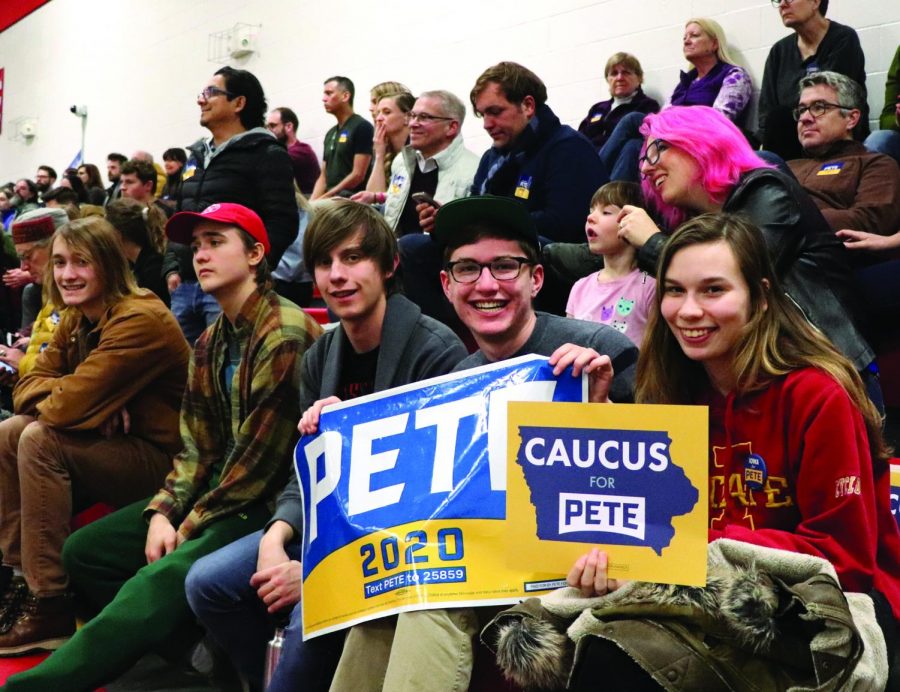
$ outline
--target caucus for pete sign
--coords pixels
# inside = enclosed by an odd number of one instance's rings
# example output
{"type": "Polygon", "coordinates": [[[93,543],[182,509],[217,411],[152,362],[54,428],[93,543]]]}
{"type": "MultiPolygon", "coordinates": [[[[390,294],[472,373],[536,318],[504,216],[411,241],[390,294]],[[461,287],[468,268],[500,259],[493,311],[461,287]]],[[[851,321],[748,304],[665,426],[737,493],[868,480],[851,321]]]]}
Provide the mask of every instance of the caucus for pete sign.
{"type": "MultiPolygon", "coordinates": [[[[515,425],[507,419],[507,401],[555,402],[548,407],[573,405],[596,416],[603,410],[645,408],[562,403],[586,400],[586,380],[572,377],[569,370],[557,379],[543,357],[528,356],[371,395],[324,409],[318,436],[301,439],[295,454],[304,503],[303,604],[304,637],[311,637],[389,614],[421,608],[512,603],[531,592],[554,588],[587,542],[598,543],[599,533],[573,531],[561,541],[539,535],[534,512],[544,512],[543,500],[532,506],[527,491],[524,499],[531,511],[525,527],[535,548],[523,553],[524,541],[510,526],[524,520],[506,521],[509,460],[520,456],[519,434],[508,438],[510,427],[555,425],[557,418],[516,413],[515,425]]],[[[595,498],[566,498],[584,504],[584,519],[578,520],[576,504],[567,504],[570,519],[590,525],[600,511],[613,523],[620,521],[633,536],[646,552],[671,552],[665,545],[687,545],[682,540],[650,531],[648,544],[628,527],[641,519],[628,503],[614,510],[607,496],[598,510],[595,498]]],[[[677,451],[654,449],[647,462],[658,465],[657,456],[672,460],[686,453],[685,445],[679,441],[677,451]]],[[[696,483],[672,484],[676,474],[669,472],[660,477],[673,490],[688,492],[696,483]]],[[[642,517],[654,517],[654,493],[648,494],[642,517]]],[[[705,473],[705,409],[700,450],[705,473]]],[[[575,485],[572,496],[597,494],[597,488],[580,493],[575,485]]],[[[701,519],[701,540],[705,547],[705,519],[701,519]]],[[[536,441],[529,449],[533,457],[539,452],[536,441]]],[[[705,567],[705,549],[697,561],[705,567]]],[[[705,491],[698,501],[705,509],[705,491]]],[[[680,512],[680,504],[665,510],[680,512]]]]}
{"type": "Polygon", "coordinates": [[[708,409],[691,406],[554,404],[510,402],[508,409],[509,468],[506,530],[508,564],[523,574],[537,564],[564,574],[572,566],[573,556],[585,552],[585,544],[604,546],[610,557],[610,578],[693,585],[705,585],[708,512],[708,409]]]}

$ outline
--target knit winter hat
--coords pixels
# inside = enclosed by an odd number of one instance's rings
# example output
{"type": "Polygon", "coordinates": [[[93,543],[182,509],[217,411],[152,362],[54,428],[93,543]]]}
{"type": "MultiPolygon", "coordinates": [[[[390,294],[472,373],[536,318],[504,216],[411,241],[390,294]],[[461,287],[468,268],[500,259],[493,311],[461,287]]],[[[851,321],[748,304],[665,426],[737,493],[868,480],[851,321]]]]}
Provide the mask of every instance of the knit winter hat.
{"type": "Polygon", "coordinates": [[[68,223],[69,219],[65,211],[59,208],[42,208],[27,212],[14,220],[11,230],[13,242],[17,244],[41,241],[52,236],[55,230],[68,223]]]}

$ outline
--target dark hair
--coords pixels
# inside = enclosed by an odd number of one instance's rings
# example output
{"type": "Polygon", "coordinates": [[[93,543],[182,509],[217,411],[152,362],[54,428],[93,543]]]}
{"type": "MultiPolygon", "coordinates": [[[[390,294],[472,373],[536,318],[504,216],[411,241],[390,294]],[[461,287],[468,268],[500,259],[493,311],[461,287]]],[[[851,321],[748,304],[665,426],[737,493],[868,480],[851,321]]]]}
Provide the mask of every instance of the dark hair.
{"type": "Polygon", "coordinates": [[[501,226],[489,225],[479,222],[474,222],[454,230],[452,235],[444,249],[443,261],[445,265],[449,262],[453,252],[460,247],[486,239],[510,240],[518,243],[524,256],[534,265],[541,264],[541,253],[539,248],[524,240],[520,234],[501,226]]]}
{"type": "Polygon", "coordinates": [[[54,179],[54,181],[58,177],[55,169],[48,165],[40,165],[36,170],[42,170],[46,172],[50,178],[54,179]]]}
{"type": "Polygon", "coordinates": [[[56,201],[61,207],[69,204],[78,204],[78,195],[74,189],[58,186],[44,193],[42,196],[44,202],[56,201]]]}
{"type": "Polygon", "coordinates": [[[187,157],[184,149],[177,147],[166,149],[162,156],[164,161],[177,161],[183,165],[187,163],[187,157]]]}
{"type": "Polygon", "coordinates": [[[615,181],[605,184],[598,189],[592,197],[590,204],[590,210],[599,205],[614,205],[620,208],[629,205],[641,207],[644,203],[640,185],[637,183],[624,181],[615,181]]]}
{"type": "Polygon", "coordinates": [[[157,175],[155,167],[151,164],[145,161],[138,159],[130,159],[122,166],[121,175],[130,174],[135,174],[142,183],[152,182],[151,193],[156,193],[157,175]]]}
{"type": "Polygon", "coordinates": [[[297,115],[293,110],[287,107],[278,107],[273,110],[278,112],[281,119],[282,125],[288,123],[292,124],[295,132],[298,130],[299,122],[297,115]]]}
{"type": "Polygon", "coordinates": [[[820,4],[818,9],[821,15],[825,17],[827,13],[829,2],[829,0],[820,0],[820,4]]]}
{"type": "Polygon", "coordinates": [[[88,174],[89,179],[85,186],[89,188],[95,187],[103,188],[102,180],[99,169],[96,165],[88,163],[84,163],[79,166],[79,168],[84,168],[88,174]]]}
{"type": "Polygon", "coordinates": [[[334,76],[324,80],[323,84],[327,84],[329,82],[335,82],[340,90],[347,92],[350,96],[349,103],[352,108],[355,94],[355,88],[353,82],[349,78],[342,76],[334,76]]]}
{"type": "Polygon", "coordinates": [[[68,170],[63,174],[63,178],[68,181],[72,189],[76,193],[79,204],[88,202],[88,197],[87,190],[83,182],[77,174],[77,172],[68,170]]]}
{"type": "Polygon", "coordinates": [[[31,198],[36,198],[38,194],[38,189],[35,182],[32,180],[27,178],[23,178],[16,182],[24,182],[28,188],[31,198]]]}
{"type": "Polygon", "coordinates": [[[261,83],[251,72],[226,66],[214,73],[223,77],[225,88],[231,95],[228,100],[241,96],[245,97],[245,107],[238,112],[241,123],[247,129],[264,126],[267,103],[261,83]]]}
{"type": "MultiPolygon", "coordinates": [[[[271,273],[266,256],[263,255],[261,261],[256,266],[255,279],[257,286],[261,287],[265,286],[271,282],[271,273]]],[[[259,241],[239,227],[234,227],[237,231],[245,248],[248,252],[253,250],[259,241]]]]}
{"type": "Polygon", "coordinates": [[[161,254],[165,251],[166,244],[164,227],[166,222],[165,214],[154,204],[148,205],[133,199],[123,197],[110,202],[106,209],[106,218],[115,229],[121,234],[123,238],[137,245],[143,250],[148,250],[161,254]]]}
{"type": "Polygon", "coordinates": [[[327,259],[332,250],[358,232],[363,232],[360,249],[365,257],[370,258],[378,265],[385,280],[385,293],[390,294],[398,290],[394,274],[395,266],[399,252],[395,235],[384,219],[383,215],[370,206],[344,199],[334,199],[317,205],[312,219],[306,229],[303,244],[304,261],[309,272],[314,275],[316,265],[327,259]]]}
{"type": "Polygon", "coordinates": [[[107,155],[107,161],[115,161],[120,164],[124,164],[129,158],[124,155],[120,153],[114,152],[107,155]]]}
{"type": "Polygon", "coordinates": [[[501,62],[485,70],[478,78],[470,94],[470,100],[474,109],[478,97],[487,88],[490,83],[496,83],[500,88],[509,102],[516,104],[521,104],[527,96],[533,96],[537,108],[547,101],[547,92],[546,87],[540,78],[529,69],[515,62],[501,62]]]}

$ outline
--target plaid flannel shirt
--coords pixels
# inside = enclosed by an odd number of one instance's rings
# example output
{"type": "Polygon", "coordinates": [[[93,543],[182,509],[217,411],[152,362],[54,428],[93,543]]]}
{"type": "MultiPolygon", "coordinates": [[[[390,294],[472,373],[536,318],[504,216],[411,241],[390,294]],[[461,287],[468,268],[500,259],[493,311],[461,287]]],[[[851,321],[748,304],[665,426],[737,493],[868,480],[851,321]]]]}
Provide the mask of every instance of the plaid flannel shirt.
{"type": "Polygon", "coordinates": [[[190,365],[187,387],[182,404],[180,427],[185,449],[174,458],[174,466],[164,485],[145,510],[145,519],[156,511],[166,516],[184,538],[189,538],[215,519],[236,513],[255,501],[272,503],[284,484],[291,466],[291,456],[298,437],[300,365],[303,354],[321,332],[321,328],[301,310],[268,289],[253,293],[243,306],[233,327],[223,315],[198,339],[190,365]],[[232,330],[241,344],[241,361],[234,373],[230,398],[222,383],[222,371],[227,358],[227,330],[232,330]],[[224,426],[231,425],[230,435],[224,426]]]}

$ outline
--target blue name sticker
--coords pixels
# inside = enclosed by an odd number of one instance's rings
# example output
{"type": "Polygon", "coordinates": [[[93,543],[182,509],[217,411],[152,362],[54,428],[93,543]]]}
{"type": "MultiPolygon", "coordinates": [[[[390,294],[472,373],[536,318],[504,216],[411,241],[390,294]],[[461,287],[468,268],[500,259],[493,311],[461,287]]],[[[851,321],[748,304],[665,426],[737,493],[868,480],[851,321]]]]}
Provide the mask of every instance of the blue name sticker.
{"type": "Polygon", "coordinates": [[[760,455],[754,454],[748,454],[744,463],[744,484],[752,490],[762,490],[767,478],[767,469],[765,461],[760,455]]]}

